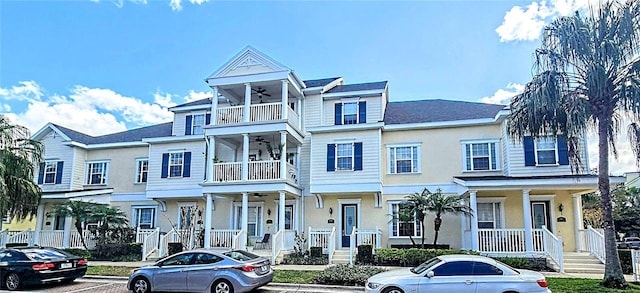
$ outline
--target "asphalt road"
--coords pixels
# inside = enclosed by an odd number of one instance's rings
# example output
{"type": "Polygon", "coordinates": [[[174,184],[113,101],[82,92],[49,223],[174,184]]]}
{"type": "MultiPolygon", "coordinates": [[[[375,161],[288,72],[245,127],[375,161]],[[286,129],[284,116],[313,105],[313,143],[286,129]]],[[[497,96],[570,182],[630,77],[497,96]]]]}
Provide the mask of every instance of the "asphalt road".
{"type": "MultiPolygon", "coordinates": [[[[81,278],[72,283],[68,284],[55,283],[36,286],[31,286],[23,288],[18,292],[37,292],[48,293],[52,292],[61,293],[78,293],[82,292],[99,293],[120,293],[131,292],[126,289],[126,280],[103,280],[87,279],[81,278]]],[[[331,292],[347,292],[351,293],[356,292],[355,288],[348,290],[340,290],[339,288],[323,287],[317,286],[319,287],[308,288],[308,286],[297,287],[293,284],[290,284],[285,287],[279,287],[276,284],[272,285],[267,285],[252,292],[259,293],[288,292],[308,293],[331,292]]],[[[16,292],[14,291],[0,290],[0,292],[16,292]]]]}

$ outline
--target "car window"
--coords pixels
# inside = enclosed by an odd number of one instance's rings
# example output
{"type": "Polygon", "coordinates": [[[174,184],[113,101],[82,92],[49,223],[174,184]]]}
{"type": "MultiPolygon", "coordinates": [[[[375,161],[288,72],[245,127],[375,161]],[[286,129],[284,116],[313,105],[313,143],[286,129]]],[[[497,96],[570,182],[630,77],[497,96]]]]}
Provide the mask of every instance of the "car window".
{"type": "Polygon", "coordinates": [[[190,264],[193,256],[192,252],[187,254],[183,254],[175,256],[166,260],[161,263],[162,266],[183,265],[187,265],[190,264]]]}
{"type": "Polygon", "coordinates": [[[33,260],[39,261],[43,261],[55,259],[65,258],[67,255],[59,251],[54,250],[50,249],[22,249],[21,251],[29,258],[33,260]]]}
{"type": "Polygon", "coordinates": [[[238,261],[245,261],[254,259],[259,258],[259,256],[245,251],[237,250],[233,250],[235,251],[229,251],[222,254],[224,255],[238,261]]]}
{"type": "Polygon", "coordinates": [[[502,270],[490,264],[485,263],[481,262],[475,262],[473,268],[473,275],[501,275],[503,274],[502,270]]]}
{"type": "Polygon", "coordinates": [[[472,261],[453,261],[451,262],[447,262],[440,265],[433,269],[434,275],[437,276],[455,276],[472,275],[473,263],[472,261]]]}
{"type": "Polygon", "coordinates": [[[200,254],[196,254],[195,264],[211,264],[216,263],[222,260],[222,258],[216,255],[211,254],[207,253],[198,253],[200,254]]]}
{"type": "Polygon", "coordinates": [[[1,260],[4,261],[11,261],[28,260],[28,258],[22,253],[18,251],[5,251],[1,257],[2,257],[1,260]]]}
{"type": "Polygon", "coordinates": [[[429,269],[435,265],[441,262],[442,261],[438,258],[433,258],[411,269],[412,272],[418,274],[419,274],[429,269]]]}

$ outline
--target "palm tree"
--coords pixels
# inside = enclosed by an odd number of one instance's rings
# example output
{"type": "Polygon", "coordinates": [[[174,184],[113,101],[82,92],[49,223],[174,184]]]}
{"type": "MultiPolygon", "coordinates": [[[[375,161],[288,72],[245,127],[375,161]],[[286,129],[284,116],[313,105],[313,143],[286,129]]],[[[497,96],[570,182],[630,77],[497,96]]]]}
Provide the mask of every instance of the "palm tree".
{"type": "Polygon", "coordinates": [[[32,217],[36,214],[41,194],[41,190],[34,180],[35,168],[36,164],[42,160],[42,156],[44,149],[41,143],[30,139],[30,134],[28,129],[22,126],[11,124],[5,116],[0,115],[0,215],[6,215],[8,214],[17,219],[23,220],[28,216],[32,217]]]}
{"type": "Polygon", "coordinates": [[[593,127],[597,130],[599,147],[598,184],[604,222],[606,258],[603,286],[614,288],[628,288],[623,276],[617,251],[610,193],[609,168],[609,146],[613,154],[617,155],[614,140],[620,129],[623,116],[629,117],[631,123],[629,131],[632,148],[640,164],[640,95],[640,2],[632,0],[623,3],[613,0],[592,9],[589,16],[584,17],[577,12],[572,16],[559,18],[545,27],[541,47],[535,51],[534,76],[522,93],[514,97],[511,104],[512,113],[508,122],[509,133],[515,140],[530,135],[536,138],[560,133],[566,137],[572,172],[580,172],[580,139],[588,128],[593,127]]]}
{"type": "Polygon", "coordinates": [[[110,207],[106,205],[101,204],[94,206],[92,213],[89,217],[89,221],[94,222],[100,223],[98,230],[101,240],[104,241],[107,233],[110,228],[119,228],[128,225],[128,219],[126,214],[117,207],[110,207]]]}
{"type": "Polygon", "coordinates": [[[425,242],[425,227],[424,223],[425,217],[425,209],[428,202],[428,191],[426,188],[420,193],[416,192],[405,197],[407,201],[402,205],[405,211],[405,216],[402,217],[406,220],[406,215],[415,215],[415,221],[420,223],[421,239],[421,247],[424,248],[425,242]]]}
{"type": "Polygon", "coordinates": [[[427,203],[424,209],[425,213],[435,213],[436,216],[434,220],[434,228],[435,232],[433,245],[436,246],[442,222],[441,216],[445,214],[452,214],[456,215],[463,214],[469,216],[473,216],[471,208],[464,204],[464,197],[461,195],[445,195],[439,187],[434,194],[425,188],[423,194],[427,193],[427,203]]]}
{"type": "Polygon", "coordinates": [[[74,225],[76,229],[81,236],[80,238],[83,246],[86,249],[88,249],[84,237],[83,224],[89,221],[93,212],[96,203],[91,203],[79,201],[69,201],[55,206],[54,205],[53,212],[54,216],[66,217],[70,216],[75,220],[74,225]]]}

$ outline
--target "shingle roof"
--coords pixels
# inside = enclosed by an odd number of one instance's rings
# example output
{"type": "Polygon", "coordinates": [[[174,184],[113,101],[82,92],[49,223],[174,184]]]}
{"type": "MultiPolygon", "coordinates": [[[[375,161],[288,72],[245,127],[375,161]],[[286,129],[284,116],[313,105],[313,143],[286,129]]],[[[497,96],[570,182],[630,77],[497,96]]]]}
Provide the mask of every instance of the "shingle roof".
{"type": "Polygon", "coordinates": [[[204,98],[206,99],[202,99],[190,102],[183,104],[178,105],[168,108],[171,109],[179,107],[195,106],[200,105],[210,105],[211,103],[211,98],[204,98]]]}
{"type": "Polygon", "coordinates": [[[383,81],[379,82],[376,82],[356,84],[340,85],[333,88],[326,92],[329,93],[334,93],[354,91],[377,90],[385,89],[387,85],[387,81],[383,81]]]}
{"type": "Polygon", "coordinates": [[[393,124],[404,124],[451,121],[462,120],[488,118],[494,118],[499,111],[505,109],[506,106],[500,105],[437,99],[433,100],[409,101],[388,103],[384,118],[384,123],[388,125],[393,124]]]}
{"type": "Polygon", "coordinates": [[[303,81],[308,88],[325,86],[326,85],[340,78],[341,77],[334,77],[330,78],[321,79],[313,80],[309,80],[303,81]]]}
{"type": "Polygon", "coordinates": [[[160,124],[134,129],[121,132],[99,136],[92,136],[81,133],[59,125],[53,125],[74,141],[86,144],[104,144],[109,143],[132,142],[138,142],[145,138],[161,137],[172,136],[172,126],[173,122],[168,122],[160,124]]]}

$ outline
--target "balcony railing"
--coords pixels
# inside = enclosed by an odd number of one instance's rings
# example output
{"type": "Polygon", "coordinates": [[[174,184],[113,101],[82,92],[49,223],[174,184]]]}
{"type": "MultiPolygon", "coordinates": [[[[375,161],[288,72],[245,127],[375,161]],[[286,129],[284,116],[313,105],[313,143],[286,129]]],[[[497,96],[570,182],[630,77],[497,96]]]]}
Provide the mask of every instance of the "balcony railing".
{"type": "MultiPolygon", "coordinates": [[[[273,121],[283,119],[282,103],[269,103],[250,105],[249,118],[248,122],[273,121]]],[[[217,109],[216,116],[217,118],[215,122],[217,124],[236,124],[244,121],[244,106],[238,106],[222,107],[217,109]]],[[[287,107],[288,120],[294,125],[299,125],[299,116],[294,110],[289,107],[287,107]]]]}
{"type": "MultiPolygon", "coordinates": [[[[280,161],[274,160],[270,160],[266,161],[252,161],[248,162],[248,180],[251,181],[278,180],[282,179],[280,176],[280,161]]],[[[230,163],[215,163],[213,167],[213,182],[233,182],[242,181],[242,162],[232,162],[230,163]]],[[[287,163],[286,179],[293,183],[297,182],[297,169],[291,164],[287,163]]]]}

